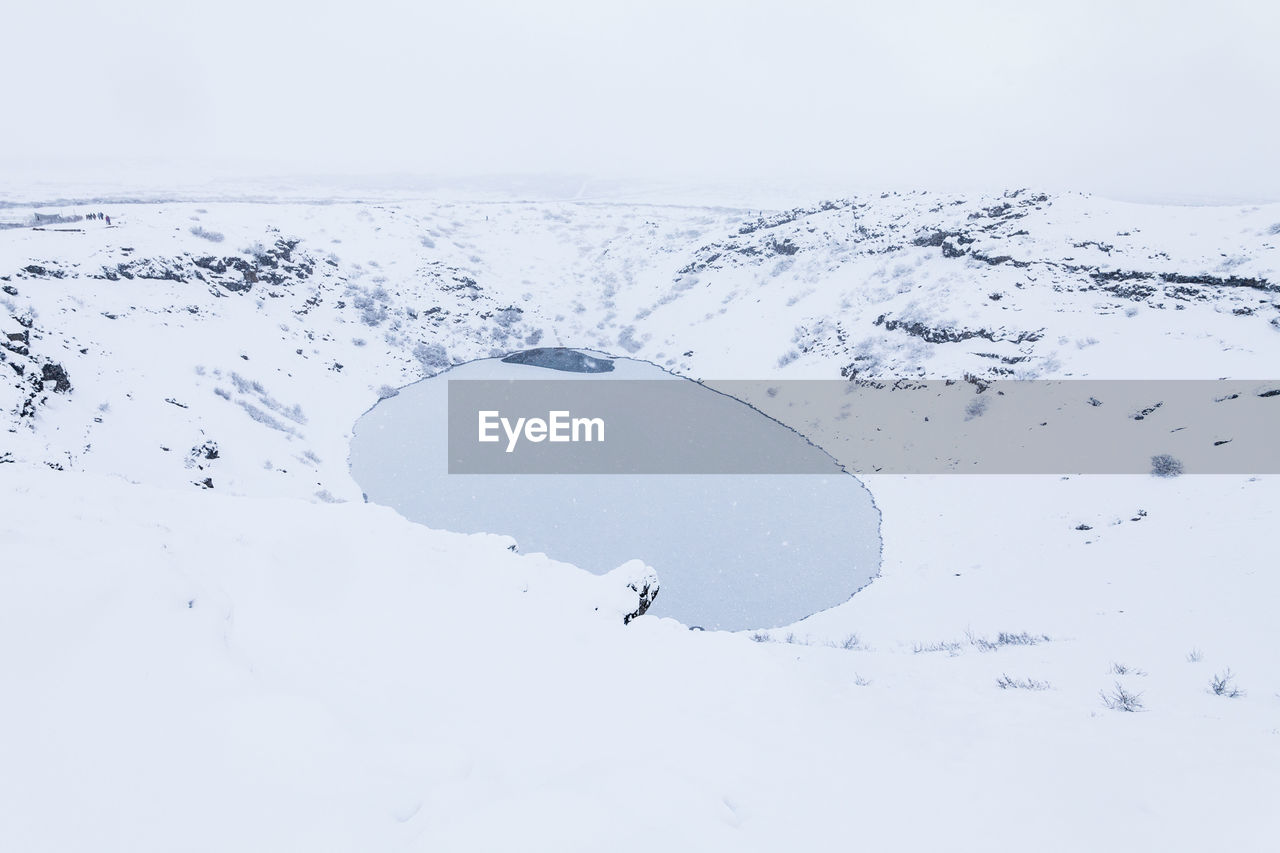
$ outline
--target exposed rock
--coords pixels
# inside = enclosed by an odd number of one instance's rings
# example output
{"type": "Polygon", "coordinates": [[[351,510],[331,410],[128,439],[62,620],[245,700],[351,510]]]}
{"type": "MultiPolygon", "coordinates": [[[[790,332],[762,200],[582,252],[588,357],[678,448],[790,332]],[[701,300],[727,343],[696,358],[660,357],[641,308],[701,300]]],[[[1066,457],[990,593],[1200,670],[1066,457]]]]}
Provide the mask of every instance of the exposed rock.
{"type": "Polygon", "coordinates": [[[769,217],[761,217],[753,222],[745,224],[739,227],[738,231],[739,235],[746,235],[761,230],[771,229],[820,212],[850,207],[850,203],[846,201],[824,201],[815,207],[807,208],[797,208],[769,217]]]}
{"type": "Polygon", "coordinates": [[[974,242],[974,238],[958,231],[949,231],[939,230],[917,237],[911,243],[918,247],[930,247],[939,248],[950,242],[957,246],[964,246],[974,242]]]}
{"type": "Polygon", "coordinates": [[[471,300],[479,299],[482,289],[473,278],[465,275],[456,275],[451,279],[456,283],[451,285],[442,285],[440,289],[446,292],[450,292],[471,300]]]}
{"type": "Polygon", "coordinates": [[[1241,287],[1271,292],[1280,292],[1280,285],[1274,284],[1265,279],[1231,276],[1224,278],[1205,274],[1193,275],[1187,275],[1175,273],[1163,273],[1160,277],[1164,282],[1172,284],[1195,284],[1214,287],[1241,287]]]}
{"type": "Polygon", "coordinates": [[[920,321],[907,321],[889,318],[883,314],[874,321],[874,325],[882,326],[888,331],[900,330],[931,343],[954,343],[977,338],[982,338],[993,342],[1004,341],[1015,343],[1034,342],[1041,339],[1042,333],[1038,331],[1023,331],[1016,334],[982,328],[977,329],[959,328],[931,327],[920,321]]]}
{"type": "Polygon", "coordinates": [[[42,382],[46,383],[51,382],[55,383],[54,392],[69,392],[72,388],[67,371],[59,364],[50,362],[44,364],[42,368],[42,382]]]}
{"type": "Polygon", "coordinates": [[[215,441],[209,440],[202,444],[193,447],[190,455],[194,458],[201,458],[212,461],[220,458],[218,446],[215,441]]]}
{"type": "Polygon", "coordinates": [[[636,610],[624,616],[624,625],[647,612],[659,593],[659,585],[655,574],[651,581],[647,580],[630,584],[627,587],[638,594],[638,605],[636,610]]]}
{"type": "Polygon", "coordinates": [[[660,587],[659,579],[654,569],[638,559],[632,559],[606,574],[603,578],[607,591],[607,602],[595,609],[621,616],[624,624],[628,624],[648,611],[656,598],[660,587]]]}

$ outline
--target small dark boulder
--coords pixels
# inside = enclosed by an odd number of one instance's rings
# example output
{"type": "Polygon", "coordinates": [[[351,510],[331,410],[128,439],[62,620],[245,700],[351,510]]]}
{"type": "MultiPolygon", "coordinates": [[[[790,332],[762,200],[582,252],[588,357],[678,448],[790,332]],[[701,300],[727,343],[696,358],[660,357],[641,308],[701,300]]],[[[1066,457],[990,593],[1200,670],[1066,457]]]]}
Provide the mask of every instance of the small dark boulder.
{"type": "Polygon", "coordinates": [[[42,370],[42,381],[46,383],[51,382],[55,383],[54,392],[69,392],[72,387],[66,370],[59,364],[50,362],[43,365],[42,370]]]}

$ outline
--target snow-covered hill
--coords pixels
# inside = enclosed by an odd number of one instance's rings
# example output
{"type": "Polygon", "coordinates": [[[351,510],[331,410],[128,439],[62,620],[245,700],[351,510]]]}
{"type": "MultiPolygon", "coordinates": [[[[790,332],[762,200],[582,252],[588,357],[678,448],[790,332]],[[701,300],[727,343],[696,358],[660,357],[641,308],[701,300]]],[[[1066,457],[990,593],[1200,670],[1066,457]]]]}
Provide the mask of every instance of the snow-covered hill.
{"type": "MultiPolygon", "coordinates": [[[[1280,359],[1280,208],[1160,208],[1014,191],[986,198],[913,194],[834,200],[791,211],[596,202],[99,203],[38,209],[65,220],[0,230],[0,663],[7,679],[0,717],[0,846],[25,850],[496,850],[701,849],[1268,850],[1280,831],[1268,794],[1280,788],[1280,667],[1274,654],[1274,534],[1280,501],[1273,479],[1240,477],[868,477],[883,519],[883,575],[846,604],[785,629],[745,635],[690,631],[669,620],[620,618],[635,605],[631,568],[600,579],[537,555],[511,554],[508,540],[431,532],[363,502],[345,466],[352,423],[382,395],[450,364],[536,345],[575,345],[644,358],[694,378],[1273,378],[1280,359]],[[1137,695],[1141,714],[1110,709],[1137,695]]],[[[11,207],[0,218],[21,226],[34,211],[11,207]]]]}
{"type": "Polygon", "coordinates": [[[0,231],[1,321],[6,338],[3,405],[15,458],[169,484],[197,481],[243,493],[356,497],[344,467],[347,430],[358,414],[395,387],[454,363],[535,345],[585,346],[641,357],[695,378],[928,377],[1269,378],[1280,337],[1280,208],[1153,208],[1022,192],[971,200],[921,194],[834,202],[783,212],[604,204],[139,204],[60,208],[66,215],[101,211],[112,218],[0,231]],[[216,462],[202,448],[211,441],[219,448],[216,462]]]}

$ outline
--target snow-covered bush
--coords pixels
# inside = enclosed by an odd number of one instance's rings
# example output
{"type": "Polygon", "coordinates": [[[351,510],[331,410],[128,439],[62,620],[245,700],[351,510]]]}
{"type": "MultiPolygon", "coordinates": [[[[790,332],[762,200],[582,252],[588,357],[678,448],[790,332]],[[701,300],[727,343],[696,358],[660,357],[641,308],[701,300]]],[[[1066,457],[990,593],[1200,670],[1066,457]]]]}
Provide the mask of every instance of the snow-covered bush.
{"type": "Polygon", "coordinates": [[[1147,674],[1144,670],[1121,663],[1113,663],[1109,671],[1113,674],[1120,675],[1129,675],[1144,676],[1147,674]]]}
{"type": "Polygon", "coordinates": [[[362,323],[371,327],[376,327],[387,319],[388,313],[385,305],[371,302],[362,309],[360,318],[362,323]]]}
{"type": "Polygon", "coordinates": [[[224,234],[214,231],[208,230],[197,224],[189,229],[191,234],[214,243],[221,243],[224,239],[224,234]]]}
{"type": "Polygon", "coordinates": [[[413,356],[426,367],[432,369],[441,369],[449,365],[448,356],[445,347],[437,343],[430,344],[420,343],[413,349],[413,356]]]}
{"type": "Polygon", "coordinates": [[[1237,698],[1244,695],[1244,691],[1234,684],[1234,675],[1229,668],[1221,674],[1213,676],[1210,683],[1210,691],[1215,695],[1230,698],[1237,698]]]}
{"type": "Polygon", "coordinates": [[[1051,685],[1047,682],[1028,678],[1016,679],[1011,677],[1006,674],[1002,674],[997,680],[997,686],[1001,689],[1012,689],[1045,690],[1049,689],[1051,685]]]}
{"type": "Polygon", "coordinates": [[[1111,692],[1101,691],[1100,695],[1106,707],[1112,710],[1127,712],[1136,712],[1144,710],[1144,706],[1140,693],[1132,693],[1126,690],[1118,681],[1111,692]]]}

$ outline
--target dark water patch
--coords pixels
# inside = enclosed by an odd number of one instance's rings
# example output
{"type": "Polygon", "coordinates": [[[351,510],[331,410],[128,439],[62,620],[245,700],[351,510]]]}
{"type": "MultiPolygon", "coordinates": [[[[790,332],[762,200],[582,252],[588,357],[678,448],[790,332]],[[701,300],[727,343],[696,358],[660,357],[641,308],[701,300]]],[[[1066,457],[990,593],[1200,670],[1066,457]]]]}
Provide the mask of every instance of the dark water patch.
{"type": "Polygon", "coordinates": [[[503,358],[502,362],[508,364],[519,364],[540,367],[564,372],[583,373],[602,373],[614,371],[614,365],[611,359],[594,356],[569,348],[558,347],[554,348],[537,348],[513,353],[503,358]]]}

